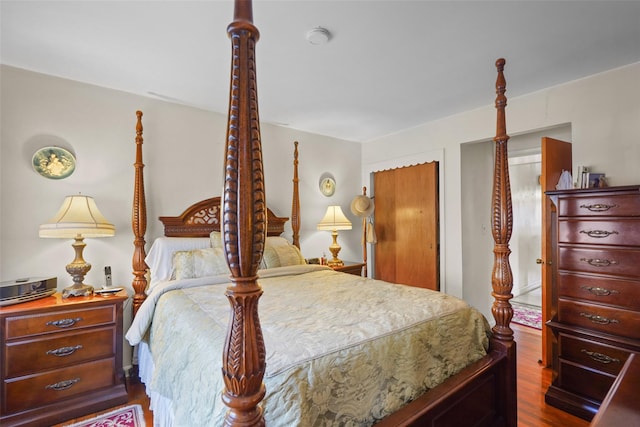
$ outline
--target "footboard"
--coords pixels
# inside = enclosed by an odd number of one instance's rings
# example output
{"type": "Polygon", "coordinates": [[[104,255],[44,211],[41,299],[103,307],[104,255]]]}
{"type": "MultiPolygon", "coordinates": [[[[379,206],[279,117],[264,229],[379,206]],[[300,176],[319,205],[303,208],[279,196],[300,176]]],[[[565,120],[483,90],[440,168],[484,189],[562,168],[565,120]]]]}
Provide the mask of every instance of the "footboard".
{"type": "Polygon", "coordinates": [[[493,348],[488,355],[471,365],[377,424],[376,427],[420,426],[421,427],[480,426],[515,426],[517,422],[517,403],[510,397],[515,396],[515,377],[515,342],[506,347],[500,343],[492,343],[493,348]]]}

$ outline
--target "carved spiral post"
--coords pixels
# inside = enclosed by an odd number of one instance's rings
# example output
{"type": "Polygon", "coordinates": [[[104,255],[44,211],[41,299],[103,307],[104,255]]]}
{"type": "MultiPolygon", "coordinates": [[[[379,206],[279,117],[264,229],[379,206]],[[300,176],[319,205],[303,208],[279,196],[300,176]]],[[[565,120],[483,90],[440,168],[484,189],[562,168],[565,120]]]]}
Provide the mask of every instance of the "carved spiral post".
{"type": "MultiPolygon", "coordinates": [[[[363,270],[363,276],[367,278],[367,269],[368,271],[367,262],[367,244],[366,233],[367,221],[367,217],[363,217],[362,222],[362,237],[363,257],[363,261],[364,265],[363,270]]],[[[366,186],[364,186],[363,189],[363,196],[367,195],[366,191],[366,186]]]]}
{"type": "Polygon", "coordinates": [[[267,221],[257,96],[255,58],[255,45],[259,37],[259,32],[252,22],[252,6],[249,0],[235,0],[234,22],[227,27],[232,46],[232,66],[225,162],[225,178],[222,208],[222,230],[226,259],[231,272],[231,283],[225,292],[231,307],[230,318],[223,355],[223,376],[225,387],[221,398],[229,408],[225,417],[224,426],[264,426],[263,410],[259,404],[265,395],[263,380],[266,364],[266,352],[258,314],[258,303],[262,290],[257,281],[257,272],[266,241],[267,221]]]}
{"type": "Polygon", "coordinates": [[[301,221],[300,216],[299,185],[298,168],[298,141],[294,141],[294,160],[293,189],[291,219],[292,233],[293,231],[292,240],[293,245],[299,248],[300,250],[299,233],[301,221]]]}
{"type": "Polygon", "coordinates": [[[492,328],[495,338],[502,341],[513,341],[513,332],[509,325],[513,316],[513,310],[509,301],[513,296],[511,292],[513,284],[513,278],[509,260],[510,251],[509,246],[509,241],[511,237],[513,220],[511,194],[509,177],[507,144],[509,137],[506,133],[505,114],[507,99],[505,95],[506,83],[503,72],[505,60],[501,58],[497,60],[496,65],[498,73],[496,84],[497,131],[494,139],[495,145],[495,168],[492,201],[492,232],[494,240],[494,264],[492,274],[492,282],[494,301],[491,312],[497,324],[492,328]]]}
{"type": "Polygon", "coordinates": [[[136,138],[135,137],[136,149],[136,160],[134,164],[135,177],[132,216],[132,228],[134,235],[134,252],[132,262],[133,272],[134,278],[132,283],[135,293],[133,300],[133,316],[135,316],[139,307],[145,299],[145,292],[147,285],[146,272],[148,268],[145,262],[146,253],[145,248],[146,243],[144,238],[146,231],[147,224],[146,211],[146,204],[143,173],[144,165],[142,158],[143,130],[142,121],[143,111],[137,111],[136,138]]]}

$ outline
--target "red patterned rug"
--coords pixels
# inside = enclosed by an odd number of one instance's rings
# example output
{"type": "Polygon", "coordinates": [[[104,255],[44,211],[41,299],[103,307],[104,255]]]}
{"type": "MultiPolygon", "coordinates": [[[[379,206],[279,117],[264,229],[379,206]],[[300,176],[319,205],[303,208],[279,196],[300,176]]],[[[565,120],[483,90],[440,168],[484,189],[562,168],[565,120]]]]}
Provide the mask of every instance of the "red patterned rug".
{"type": "Polygon", "coordinates": [[[120,408],[97,416],[93,418],[65,426],[66,427],[145,427],[144,416],[141,406],[136,404],[120,408]]]}
{"type": "Polygon", "coordinates": [[[515,302],[511,302],[514,312],[512,322],[537,329],[542,330],[542,321],[541,308],[539,307],[529,305],[515,302]]]}

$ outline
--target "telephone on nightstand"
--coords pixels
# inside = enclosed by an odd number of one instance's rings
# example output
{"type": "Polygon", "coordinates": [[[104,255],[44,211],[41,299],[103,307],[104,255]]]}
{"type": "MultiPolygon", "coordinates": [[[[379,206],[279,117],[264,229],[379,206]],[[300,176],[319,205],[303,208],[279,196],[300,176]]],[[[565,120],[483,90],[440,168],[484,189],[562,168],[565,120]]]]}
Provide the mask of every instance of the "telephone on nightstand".
{"type": "Polygon", "coordinates": [[[110,288],[112,285],[111,266],[105,266],[104,270],[105,272],[105,288],[110,288]]]}

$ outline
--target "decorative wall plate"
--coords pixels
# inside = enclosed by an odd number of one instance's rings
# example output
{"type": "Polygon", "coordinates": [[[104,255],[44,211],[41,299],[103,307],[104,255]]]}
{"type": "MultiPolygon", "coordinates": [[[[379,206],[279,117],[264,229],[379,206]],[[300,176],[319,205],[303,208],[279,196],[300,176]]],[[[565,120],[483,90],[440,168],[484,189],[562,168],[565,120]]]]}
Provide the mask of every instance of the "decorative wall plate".
{"type": "Polygon", "coordinates": [[[63,179],[71,175],[75,171],[76,160],[73,154],[64,148],[50,146],[42,148],[35,152],[32,159],[32,165],[35,171],[42,176],[51,179],[63,179]]]}
{"type": "Polygon", "coordinates": [[[335,181],[332,177],[326,176],[321,178],[319,185],[320,190],[323,195],[328,197],[332,196],[335,192],[335,185],[336,185],[335,181]]]}

